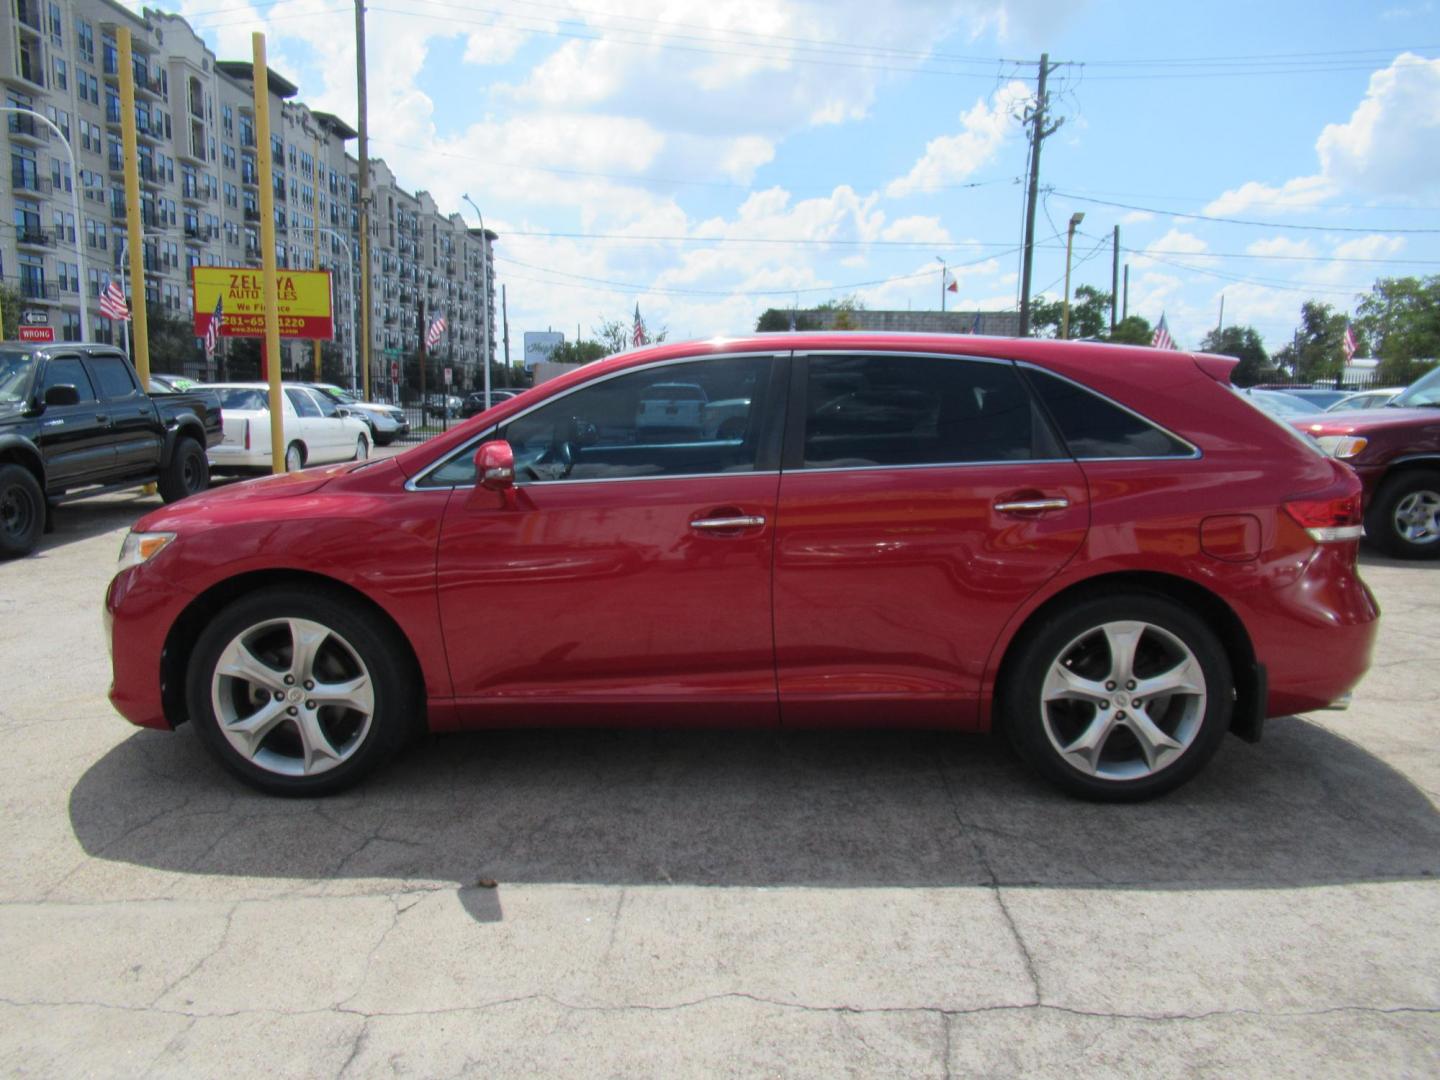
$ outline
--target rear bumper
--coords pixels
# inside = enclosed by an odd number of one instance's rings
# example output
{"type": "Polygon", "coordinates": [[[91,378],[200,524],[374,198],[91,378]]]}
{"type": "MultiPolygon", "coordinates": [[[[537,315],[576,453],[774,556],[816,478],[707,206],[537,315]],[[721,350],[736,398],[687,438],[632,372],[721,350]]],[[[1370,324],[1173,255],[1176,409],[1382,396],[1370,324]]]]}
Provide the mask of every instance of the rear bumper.
{"type": "Polygon", "coordinates": [[[1374,597],[1355,570],[1354,543],[1321,545],[1298,565],[1271,571],[1289,578],[1274,588],[1254,591],[1242,615],[1251,633],[1258,661],[1264,665],[1269,680],[1265,716],[1280,716],[1329,708],[1346,700],[1368,670],[1378,629],[1379,609],[1374,597]]]}

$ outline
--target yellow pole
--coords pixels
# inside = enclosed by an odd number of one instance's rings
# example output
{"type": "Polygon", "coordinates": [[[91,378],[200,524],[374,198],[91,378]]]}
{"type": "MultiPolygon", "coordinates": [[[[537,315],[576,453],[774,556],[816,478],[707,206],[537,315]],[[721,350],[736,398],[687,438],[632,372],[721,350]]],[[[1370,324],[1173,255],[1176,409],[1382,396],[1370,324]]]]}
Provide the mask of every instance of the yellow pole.
{"type": "Polygon", "coordinates": [[[134,364],[142,387],[148,386],[150,370],[148,339],[148,322],[145,290],[142,206],[140,193],[131,32],[128,28],[120,27],[117,34],[121,104],[121,116],[128,257],[130,265],[132,327],[134,336],[134,364]]]}
{"type": "Polygon", "coordinates": [[[274,473],[285,472],[284,400],[281,384],[281,360],[278,315],[278,288],[273,206],[273,174],[265,36],[258,31],[252,34],[254,108],[256,124],[258,183],[260,194],[262,265],[262,293],[264,305],[265,336],[264,343],[267,362],[270,402],[272,467],[274,473]]]}
{"type": "MultiPolygon", "coordinates": [[[[318,137],[313,145],[314,155],[312,162],[312,178],[315,197],[312,201],[311,211],[312,217],[313,269],[320,269],[320,222],[318,214],[318,197],[320,189],[320,165],[319,161],[320,143],[318,137]]],[[[317,338],[314,342],[314,382],[322,382],[322,341],[317,338]]]]}

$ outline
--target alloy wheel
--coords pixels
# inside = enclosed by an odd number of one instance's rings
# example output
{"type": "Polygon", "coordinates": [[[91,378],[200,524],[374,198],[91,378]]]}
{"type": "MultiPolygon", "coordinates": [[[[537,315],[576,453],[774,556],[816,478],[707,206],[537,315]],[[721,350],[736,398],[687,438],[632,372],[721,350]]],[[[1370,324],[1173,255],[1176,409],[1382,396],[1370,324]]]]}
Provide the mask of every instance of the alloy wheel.
{"type": "Polygon", "coordinates": [[[370,732],[375,712],[375,694],[371,676],[355,648],[339,634],[319,622],[298,618],[280,618],[258,623],[236,635],[221,653],[211,676],[211,701],[220,731],[237,752],[260,768],[285,776],[312,776],[332,770],[356,754],[370,732]]]}
{"type": "Polygon", "coordinates": [[[1061,650],[1045,676],[1039,700],[1045,734],[1063,760],[1081,773],[1106,780],[1135,780],[1160,772],[1180,757],[1196,738],[1205,716],[1207,697],[1205,673],[1193,651],[1178,636],[1153,623],[1129,620],[1108,622],[1080,634],[1061,650]]]}
{"type": "Polygon", "coordinates": [[[1440,492],[1428,490],[1417,490],[1406,495],[1396,504],[1393,516],[1396,533],[1409,543],[1424,545],[1440,541],[1440,492]]]}

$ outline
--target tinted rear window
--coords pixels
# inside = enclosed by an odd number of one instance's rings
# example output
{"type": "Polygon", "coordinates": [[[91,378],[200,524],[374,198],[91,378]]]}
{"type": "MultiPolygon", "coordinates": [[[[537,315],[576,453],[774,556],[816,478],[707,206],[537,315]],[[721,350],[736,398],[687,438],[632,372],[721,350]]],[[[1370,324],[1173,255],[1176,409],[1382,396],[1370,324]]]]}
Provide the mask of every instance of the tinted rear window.
{"type": "Polygon", "coordinates": [[[1033,368],[1026,368],[1026,375],[1053,418],[1072,455],[1078,459],[1180,457],[1192,457],[1193,449],[1137,415],[1072,382],[1033,368]]]}
{"type": "Polygon", "coordinates": [[[119,399],[136,393],[138,388],[127,362],[119,356],[92,355],[89,360],[90,366],[95,375],[101,396],[107,399],[119,399]]]}
{"type": "Polygon", "coordinates": [[[809,358],[803,458],[805,467],[853,467],[1018,461],[1057,456],[1042,422],[1038,424],[1031,398],[1012,364],[957,359],[892,355],[839,356],[809,358]]]}

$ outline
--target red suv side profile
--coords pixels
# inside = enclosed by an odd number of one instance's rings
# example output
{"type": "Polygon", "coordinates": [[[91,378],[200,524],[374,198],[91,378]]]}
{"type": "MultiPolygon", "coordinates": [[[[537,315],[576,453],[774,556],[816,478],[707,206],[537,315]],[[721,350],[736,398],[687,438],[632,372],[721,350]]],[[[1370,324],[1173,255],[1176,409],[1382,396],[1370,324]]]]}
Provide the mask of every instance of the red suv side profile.
{"type": "Polygon", "coordinates": [[[155,511],[134,526],[108,594],[116,708],[135,724],[166,730],[190,720],[207,747],[241,779],[276,794],[326,794],[358,781],[419,731],[533,725],[1000,727],[1038,772],[1080,797],[1129,801],[1164,793],[1197,773],[1228,731],[1256,741],[1264,719],[1341,702],[1367,669],[1379,611],[1356,571],[1361,489],[1354,473],[1231,391],[1229,358],[1080,343],[867,333],[814,333],[666,345],[612,357],[530,390],[395,458],[318,469],[241,484],[155,511]],[[656,388],[680,383],[731,405],[730,423],[672,430],[643,421],[656,388]]]}

